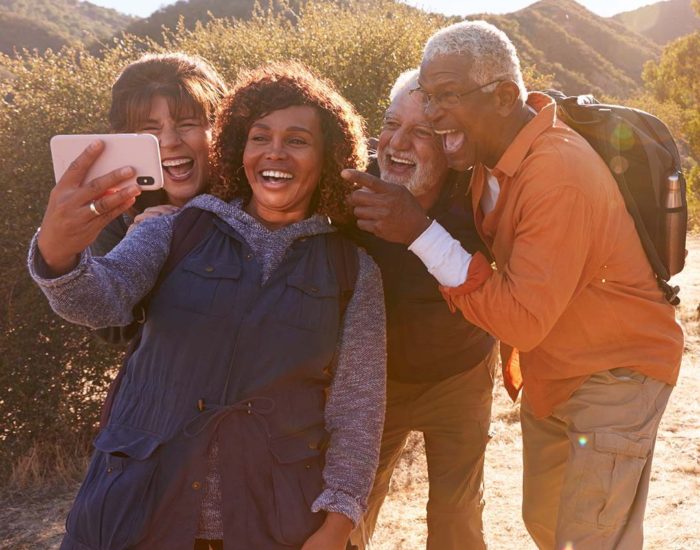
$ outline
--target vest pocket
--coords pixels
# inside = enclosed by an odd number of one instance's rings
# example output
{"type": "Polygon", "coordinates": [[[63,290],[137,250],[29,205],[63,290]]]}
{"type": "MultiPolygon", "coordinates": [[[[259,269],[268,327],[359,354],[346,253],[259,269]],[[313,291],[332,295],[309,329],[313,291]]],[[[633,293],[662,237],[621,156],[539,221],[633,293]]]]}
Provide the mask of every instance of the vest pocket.
{"type": "Polygon", "coordinates": [[[217,316],[224,316],[232,312],[235,303],[237,286],[241,273],[241,267],[240,262],[229,260],[225,263],[214,261],[208,261],[204,258],[194,257],[183,261],[182,270],[168,278],[163,285],[163,293],[158,293],[169,303],[178,308],[203,314],[217,316]]]}
{"type": "Polygon", "coordinates": [[[327,282],[323,283],[303,279],[295,273],[287,278],[286,287],[279,301],[275,306],[274,313],[277,319],[285,324],[304,329],[316,331],[324,327],[330,305],[338,302],[338,288],[327,282]]]}
{"type": "Polygon", "coordinates": [[[95,443],[96,448],[86,477],[76,497],[66,522],[66,529],[70,536],[92,548],[126,548],[136,543],[143,537],[155,503],[154,479],[158,468],[158,442],[144,445],[144,438],[142,433],[136,450],[131,449],[115,440],[111,442],[109,436],[102,432],[95,443]],[[139,456],[144,449],[149,449],[147,456],[139,456]]]}
{"type": "Polygon", "coordinates": [[[320,494],[323,487],[322,473],[323,447],[327,434],[321,425],[301,433],[270,439],[270,450],[274,458],[271,472],[274,497],[274,508],[268,520],[272,536],[278,543],[300,547],[321,525],[325,517],[324,513],[311,513],[311,505],[320,494]]]}

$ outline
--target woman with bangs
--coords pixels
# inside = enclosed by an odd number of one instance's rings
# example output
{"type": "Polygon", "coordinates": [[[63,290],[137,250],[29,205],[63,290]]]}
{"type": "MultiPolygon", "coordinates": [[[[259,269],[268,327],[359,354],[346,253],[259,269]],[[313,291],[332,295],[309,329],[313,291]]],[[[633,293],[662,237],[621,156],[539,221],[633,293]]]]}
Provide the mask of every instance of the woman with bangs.
{"type": "Polygon", "coordinates": [[[214,68],[202,58],[178,52],[160,54],[146,54],[125,68],[112,86],[112,98],[109,116],[110,127],[114,133],[150,133],[158,138],[164,181],[164,189],[143,193],[129,210],[109,224],[90,247],[94,255],[104,255],[119,243],[133,223],[137,224],[149,217],[173,213],[208,186],[208,158],[212,127],[216,111],[228,87],[214,68]]]}
{"type": "Polygon", "coordinates": [[[187,203],[177,215],[154,217],[141,222],[107,257],[93,257],[83,250],[93,231],[131,206],[140,190],[131,187],[103,197],[104,190],[127,178],[128,169],[83,183],[82,176],[101,150],[99,143],[85,151],[52,193],[42,226],[31,246],[28,267],[57,313],[70,321],[94,327],[130,324],[134,305],[152,289],[166,260],[177,221],[193,213],[210,222],[201,240],[174,268],[152,294],[140,344],[130,358],[106,424],[97,436],[91,465],[68,518],[63,548],[269,549],[342,550],[364,510],[377,463],[384,411],[385,373],[384,305],[378,268],[367,255],[337,233],[330,221],[347,222],[349,184],[339,176],[344,167],[364,168],[366,153],[361,118],[333,87],[296,62],[268,66],[242,75],[224,100],[213,131],[211,189],[187,203]],[[101,214],[97,218],[88,206],[92,200],[101,214]]]}

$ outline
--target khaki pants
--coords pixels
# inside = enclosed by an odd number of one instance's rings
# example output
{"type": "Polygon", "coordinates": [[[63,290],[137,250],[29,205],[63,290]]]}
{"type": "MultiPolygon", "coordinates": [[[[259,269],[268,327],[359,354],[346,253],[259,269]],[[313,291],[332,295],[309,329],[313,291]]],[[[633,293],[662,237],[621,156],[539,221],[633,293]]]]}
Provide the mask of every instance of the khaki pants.
{"type": "Polygon", "coordinates": [[[671,386],[627,369],[619,368],[593,374],[567,401],[557,406],[551,415],[543,419],[535,418],[525,399],[521,409],[524,471],[523,480],[523,517],[528,531],[540,549],[615,550],[641,549],[643,545],[643,522],[655,440],[660,420],[672,390],[671,386]]]}
{"type": "Polygon", "coordinates": [[[368,504],[368,510],[363,521],[351,536],[351,542],[361,549],[370,547],[369,540],[374,532],[380,508],[388,492],[391,476],[411,431],[423,432],[425,443],[429,482],[429,500],[427,506],[428,550],[485,549],[482,520],[483,500],[483,466],[490,422],[494,371],[498,354],[494,351],[481,363],[469,371],[436,383],[410,384],[389,381],[387,387],[387,407],[378,470],[368,504]]]}

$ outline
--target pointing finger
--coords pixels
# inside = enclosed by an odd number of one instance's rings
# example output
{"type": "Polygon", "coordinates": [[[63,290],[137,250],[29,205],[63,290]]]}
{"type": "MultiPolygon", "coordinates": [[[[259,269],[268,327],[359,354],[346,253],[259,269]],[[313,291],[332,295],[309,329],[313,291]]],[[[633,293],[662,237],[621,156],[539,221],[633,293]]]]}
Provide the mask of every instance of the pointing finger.
{"type": "Polygon", "coordinates": [[[397,187],[396,184],[385,182],[379,178],[368,173],[352,169],[343,169],[340,176],[349,181],[354,182],[365,188],[369,189],[377,193],[388,192],[397,187]]]}

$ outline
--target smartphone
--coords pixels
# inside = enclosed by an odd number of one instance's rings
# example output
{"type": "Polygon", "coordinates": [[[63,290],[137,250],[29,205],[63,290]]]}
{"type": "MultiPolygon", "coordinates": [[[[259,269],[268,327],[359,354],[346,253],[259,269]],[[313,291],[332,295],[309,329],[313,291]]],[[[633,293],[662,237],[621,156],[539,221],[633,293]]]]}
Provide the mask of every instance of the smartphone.
{"type": "Polygon", "coordinates": [[[51,138],[50,143],[55,179],[57,183],[70,165],[84,150],[90,143],[98,139],[102,140],[105,145],[104,149],[87,173],[86,181],[96,178],[124,166],[132,166],[135,170],[135,177],[115,187],[120,188],[132,182],[137,183],[141,189],[147,191],[161,189],[163,185],[163,178],[158,141],[156,137],[150,134],[84,134],[82,135],[56,135],[51,138]]]}

